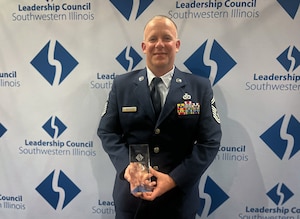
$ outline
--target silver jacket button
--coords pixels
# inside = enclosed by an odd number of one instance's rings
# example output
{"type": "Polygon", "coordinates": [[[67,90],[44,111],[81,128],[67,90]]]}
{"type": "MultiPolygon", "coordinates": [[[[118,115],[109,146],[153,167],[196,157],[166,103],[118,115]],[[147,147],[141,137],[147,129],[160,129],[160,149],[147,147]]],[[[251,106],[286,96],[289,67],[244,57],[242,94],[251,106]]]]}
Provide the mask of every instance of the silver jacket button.
{"type": "Polygon", "coordinates": [[[158,128],[156,129],[155,130],[155,134],[160,134],[160,129],[158,128]]]}
{"type": "Polygon", "coordinates": [[[159,170],[159,167],[157,166],[153,166],[153,169],[157,171],[159,170]]]}

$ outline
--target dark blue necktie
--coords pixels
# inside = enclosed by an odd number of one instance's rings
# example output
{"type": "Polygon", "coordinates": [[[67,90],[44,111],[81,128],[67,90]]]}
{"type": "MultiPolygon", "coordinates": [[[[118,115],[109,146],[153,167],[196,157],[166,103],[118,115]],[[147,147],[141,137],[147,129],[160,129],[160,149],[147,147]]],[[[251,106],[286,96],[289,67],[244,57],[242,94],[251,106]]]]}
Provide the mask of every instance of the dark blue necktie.
{"type": "Polygon", "coordinates": [[[158,86],[158,84],[162,81],[161,78],[157,77],[153,78],[153,79],[151,83],[152,83],[152,88],[150,93],[152,101],[156,116],[157,119],[159,115],[161,110],[161,98],[158,86]]]}

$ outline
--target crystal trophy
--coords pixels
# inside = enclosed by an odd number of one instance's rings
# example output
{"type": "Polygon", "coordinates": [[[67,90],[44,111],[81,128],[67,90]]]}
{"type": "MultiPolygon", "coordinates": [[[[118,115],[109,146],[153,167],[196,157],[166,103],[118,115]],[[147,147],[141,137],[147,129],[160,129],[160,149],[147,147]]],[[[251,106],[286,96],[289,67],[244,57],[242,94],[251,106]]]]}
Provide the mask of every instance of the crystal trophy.
{"type": "Polygon", "coordinates": [[[132,167],[130,171],[131,180],[131,184],[133,184],[134,188],[131,192],[133,193],[140,192],[147,192],[152,191],[152,188],[148,185],[146,184],[150,182],[149,173],[150,159],[149,152],[149,148],[148,144],[134,144],[129,146],[129,159],[132,167]]]}

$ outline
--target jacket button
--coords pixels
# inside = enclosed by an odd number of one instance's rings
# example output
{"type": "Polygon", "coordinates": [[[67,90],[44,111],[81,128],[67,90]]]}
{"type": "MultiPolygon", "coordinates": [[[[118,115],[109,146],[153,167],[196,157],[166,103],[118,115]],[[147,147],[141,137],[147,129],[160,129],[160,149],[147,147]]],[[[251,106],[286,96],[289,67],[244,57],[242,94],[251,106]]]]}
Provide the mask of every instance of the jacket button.
{"type": "Polygon", "coordinates": [[[158,147],[154,147],[154,153],[159,153],[160,152],[160,148],[158,147]]]}
{"type": "Polygon", "coordinates": [[[157,166],[153,166],[153,169],[157,171],[159,170],[159,167],[157,166]]]}
{"type": "Polygon", "coordinates": [[[155,134],[160,134],[160,129],[158,128],[155,129],[155,134]]]}

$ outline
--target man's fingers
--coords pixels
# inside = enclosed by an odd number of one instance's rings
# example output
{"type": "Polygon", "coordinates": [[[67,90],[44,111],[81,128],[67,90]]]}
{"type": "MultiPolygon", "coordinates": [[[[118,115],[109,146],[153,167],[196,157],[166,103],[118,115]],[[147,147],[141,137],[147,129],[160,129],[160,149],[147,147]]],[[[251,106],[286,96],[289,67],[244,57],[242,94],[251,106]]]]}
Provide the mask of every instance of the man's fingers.
{"type": "Polygon", "coordinates": [[[160,173],[151,167],[149,168],[150,172],[149,170],[150,174],[152,174],[154,176],[158,176],[156,175],[160,173]]]}

